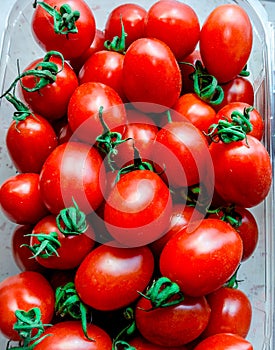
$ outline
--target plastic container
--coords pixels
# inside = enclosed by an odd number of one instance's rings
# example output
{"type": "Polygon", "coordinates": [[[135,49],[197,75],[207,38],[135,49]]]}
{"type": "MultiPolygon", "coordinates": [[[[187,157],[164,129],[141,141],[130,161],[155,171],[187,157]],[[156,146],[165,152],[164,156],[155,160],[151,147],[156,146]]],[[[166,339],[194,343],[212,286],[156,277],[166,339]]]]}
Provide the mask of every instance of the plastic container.
{"type": "MultiPolygon", "coordinates": [[[[268,350],[275,349],[273,312],[274,308],[274,240],[273,197],[274,189],[272,188],[269,195],[263,203],[253,209],[259,227],[260,235],[257,248],[253,256],[241,266],[238,277],[243,281],[240,288],[248,294],[253,307],[253,317],[250,331],[247,338],[251,341],[255,350],[263,349],[268,350]]],[[[203,0],[199,1],[191,0],[184,1],[194,8],[202,24],[207,15],[218,5],[225,3],[236,3],[246,10],[253,24],[254,36],[253,48],[249,63],[250,78],[253,83],[255,91],[255,106],[262,114],[265,120],[265,136],[263,142],[273,158],[274,150],[273,138],[274,130],[274,104],[275,84],[274,80],[275,59],[274,38],[275,23],[268,23],[267,14],[259,1],[255,0],[203,0]]],[[[22,68],[29,64],[34,59],[43,55],[42,51],[35,42],[32,36],[30,23],[33,10],[31,0],[17,0],[10,13],[2,45],[0,68],[0,92],[3,93],[17,74],[16,62],[18,58],[22,68]]],[[[0,280],[19,271],[13,260],[10,245],[10,237],[14,226],[0,212],[0,280]]],[[[0,183],[15,173],[14,169],[5,149],[5,134],[11,120],[13,109],[3,98],[0,102],[0,116],[1,120],[0,139],[0,183]]],[[[98,28],[103,28],[108,14],[114,7],[125,2],[117,0],[86,0],[94,12],[98,28]]],[[[147,9],[155,1],[139,0],[137,3],[147,9]]],[[[7,341],[0,334],[0,348],[4,349],[7,341]]]]}

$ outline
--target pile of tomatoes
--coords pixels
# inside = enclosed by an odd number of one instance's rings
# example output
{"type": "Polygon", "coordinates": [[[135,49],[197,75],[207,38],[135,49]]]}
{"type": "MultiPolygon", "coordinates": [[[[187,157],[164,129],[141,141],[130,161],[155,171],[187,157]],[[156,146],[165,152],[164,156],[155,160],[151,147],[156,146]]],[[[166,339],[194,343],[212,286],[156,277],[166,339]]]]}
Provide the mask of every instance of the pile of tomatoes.
{"type": "Polygon", "coordinates": [[[7,219],[16,224],[12,239],[12,250],[15,261],[22,272],[7,278],[0,283],[0,331],[10,342],[7,349],[130,350],[179,349],[253,349],[252,344],[245,339],[249,331],[253,308],[246,294],[238,286],[238,271],[243,261],[247,261],[256,249],[258,238],[257,222],[250,209],[261,203],[269,193],[272,177],[270,157],[262,142],[264,127],[263,117],[254,106],[253,86],[247,77],[253,38],[252,25],[246,12],[236,4],[218,5],[201,24],[193,7],[176,0],[159,0],[147,9],[130,2],[111,9],[103,30],[97,29],[93,10],[82,0],[35,1],[31,25],[34,39],[45,51],[44,57],[39,57],[20,72],[2,96],[12,103],[16,110],[6,136],[6,147],[17,173],[3,182],[0,189],[1,208],[7,219]]]}

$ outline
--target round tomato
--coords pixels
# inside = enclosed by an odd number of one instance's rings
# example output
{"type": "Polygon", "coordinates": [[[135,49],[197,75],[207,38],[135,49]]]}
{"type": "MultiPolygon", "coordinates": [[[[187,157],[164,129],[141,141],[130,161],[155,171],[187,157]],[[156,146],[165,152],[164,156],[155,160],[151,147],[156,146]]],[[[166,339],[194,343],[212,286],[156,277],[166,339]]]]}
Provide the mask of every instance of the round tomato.
{"type": "Polygon", "coordinates": [[[105,311],[110,310],[115,310],[127,306],[139,297],[138,291],[142,292],[147,286],[152,276],[154,269],[154,261],[152,253],[148,247],[128,248],[120,248],[109,245],[101,245],[88,254],[77,270],[75,278],[75,285],[77,292],[84,303],[96,309],[105,311]]]}
{"type": "Polygon", "coordinates": [[[253,347],[251,343],[243,338],[237,335],[228,333],[220,333],[215,335],[214,335],[207,338],[198,344],[194,349],[195,350],[229,350],[233,349],[244,350],[253,350],[253,347]]]}
{"type": "Polygon", "coordinates": [[[200,51],[203,62],[207,71],[217,79],[219,83],[224,83],[233,79],[242,71],[246,64],[251,53],[253,37],[252,26],[249,17],[243,8],[235,4],[223,4],[215,8],[206,19],[201,29],[200,40],[200,51]]]}

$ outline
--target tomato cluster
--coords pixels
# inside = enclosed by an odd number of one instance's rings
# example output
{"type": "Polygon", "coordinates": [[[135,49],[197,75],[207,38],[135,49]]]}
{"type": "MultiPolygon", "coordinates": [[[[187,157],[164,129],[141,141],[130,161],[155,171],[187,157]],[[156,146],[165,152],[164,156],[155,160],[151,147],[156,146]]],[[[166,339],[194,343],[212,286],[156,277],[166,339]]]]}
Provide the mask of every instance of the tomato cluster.
{"type": "Polygon", "coordinates": [[[253,38],[252,26],[248,15],[240,6],[231,4],[217,6],[201,25],[194,9],[178,0],[159,0],[148,9],[135,4],[123,4],[110,11],[104,30],[96,29],[96,19],[91,8],[82,0],[49,0],[34,2],[34,11],[31,23],[34,39],[45,51],[45,56],[32,62],[15,79],[3,95],[16,109],[6,136],[6,147],[17,173],[3,182],[0,189],[1,209],[8,219],[16,224],[12,239],[12,254],[21,272],[0,282],[0,331],[10,340],[19,342],[16,349],[96,349],[100,350],[195,349],[252,349],[252,344],[245,339],[249,331],[252,314],[252,306],[246,294],[237,288],[238,282],[237,273],[242,263],[250,258],[256,249],[258,238],[258,224],[250,209],[263,202],[270,190],[272,178],[271,161],[267,150],[263,144],[264,119],[254,105],[253,84],[246,78],[253,38]]]}

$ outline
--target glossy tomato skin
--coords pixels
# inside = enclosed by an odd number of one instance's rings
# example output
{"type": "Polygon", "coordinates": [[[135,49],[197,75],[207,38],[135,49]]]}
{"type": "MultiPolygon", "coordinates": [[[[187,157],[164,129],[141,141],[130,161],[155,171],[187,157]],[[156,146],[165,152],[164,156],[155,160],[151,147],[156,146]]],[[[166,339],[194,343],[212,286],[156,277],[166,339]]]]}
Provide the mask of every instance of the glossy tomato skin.
{"type": "Polygon", "coordinates": [[[105,169],[100,156],[97,150],[89,145],[78,142],[67,142],[57,147],[47,159],[42,168],[40,175],[39,184],[42,198],[46,206],[51,213],[57,215],[60,210],[73,205],[72,198],[75,200],[80,210],[89,213],[95,210],[101,203],[103,199],[103,194],[105,190],[105,169]]]}
{"type": "Polygon", "coordinates": [[[187,229],[183,229],[170,239],[162,251],[160,258],[160,270],[162,274],[178,284],[184,294],[192,296],[206,295],[220,288],[231,277],[238,267],[241,260],[243,249],[242,241],[236,230],[232,228],[229,224],[218,219],[203,219],[187,229]]]}
{"type": "Polygon", "coordinates": [[[108,231],[113,238],[123,245],[131,247],[138,247],[152,242],[165,233],[168,226],[172,209],[172,199],[168,188],[157,174],[148,170],[136,170],[122,176],[115,186],[106,200],[104,211],[104,220],[108,231]]]}
{"type": "Polygon", "coordinates": [[[5,180],[0,189],[0,202],[2,211],[10,221],[14,222],[21,225],[30,224],[34,224],[49,213],[42,199],[41,192],[39,188],[39,174],[33,173],[23,173],[12,176],[6,180],[5,180]]]}
{"type": "Polygon", "coordinates": [[[6,139],[6,144],[9,155],[14,165],[19,172],[39,173],[45,160],[57,145],[57,137],[53,128],[49,122],[44,118],[36,114],[37,115],[29,115],[25,120],[18,123],[15,121],[12,122],[7,132],[6,139]]]}
{"type": "MultiPolygon", "coordinates": [[[[53,17],[44,10],[41,6],[37,6],[33,15],[31,24],[34,37],[38,44],[46,51],[54,50],[59,51],[64,55],[65,59],[70,59],[80,55],[90,47],[95,35],[95,19],[92,11],[86,3],[82,0],[69,0],[65,2],[70,6],[73,11],[77,9],[80,13],[79,19],[75,22],[77,29],[77,33],[68,33],[67,35],[55,33],[53,22],[53,17]]],[[[45,2],[59,11],[64,2],[63,0],[48,0],[45,2]]]]}
{"type": "Polygon", "coordinates": [[[138,301],[135,311],[136,324],[141,335],[149,341],[157,345],[166,347],[181,346],[190,342],[198,337],[204,330],[208,322],[211,310],[204,296],[194,298],[186,296],[183,301],[176,305],[163,308],[157,308],[150,311],[146,311],[152,307],[151,303],[148,299],[142,298],[138,301]]]}
{"type": "Polygon", "coordinates": [[[228,333],[220,333],[215,335],[214,335],[207,338],[198,344],[194,349],[195,350],[229,350],[233,349],[244,350],[253,350],[253,347],[251,343],[243,338],[237,335],[228,333]]]}
{"type": "Polygon", "coordinates": [[[199,40],[200,28],[199,20],[194,10],[188,5],[176,0],[162,0],[153,4],[148,11],[145,22],[145,28],[146,36],[156,38],[166,43],[170,48],[174,54],[177,60],[179,60],[188,55],[194,50],[199,40]]]}
{"type": "Polygon", "coordinates": [[[154,268],[154,261],[152,253],[148,247],[129,248],[110,246],[112,245],[101,245],[88,254],[77,270],[75,280],[76,289],[81,299],[88,305],[96,309],[105,311],[118,309],[127,306],[139,297],[138,291],[144,291],[148,284],[152,276],[154,268]]]}
{"type": "Polygon", "coordinates": [[[225,4],[216,7],[209,15],[205,21],[201,29],[200,40],[200,53],[205,67],[210,74],[215,76],[219,83],[225,83],[235,78],[240,73],[247,63],[252,47],[253,36],[251,23],[246,11],[239,6],[234,4],[225,4]]]}
{"type": "MultiPolygon", "coordinates": [[[[160,350],[160,349],[159,345],[154,344],[148,341],[144,338],[140,336],[136,336],[136,337],[130,340],[129,343],[132,346],[137,350],[160,350]]],[[[179,346],[181,347],[161,347],[161,349],[178,350],[186,350],[188,349],[184,346],[179,346]]]]}
{"type": "Polygon", "coordinates": [[[45,333],[41,336],[48,335],[34,347],[38,350],[53,350],[51,349],[60,350],[68,349],[73,350],[110,350],[112,346],[112,341],[110,337],[104,330],[97,326],[91,323],[88,323],[87,328],[87,333],[90,338],[94,339],[94,341],[90,340],[86,338],[83,332],[82,326],[80,321],[63,321],[65,322],[60,322],[47,329],[45,333]]]}
{"type": "Polygon", "coordinates": [[[0,284],[0,331],[8,338],[15,340],[19,340],[20,338],[18,333],[13,328],[13,326],[16,321],[16,317],[14,313],[17,310],[29,311],[31,308],[38,307],[41,312],[41,319],[44,324],[48,324],[51,323],[54,311],[54,293],[48,281],[40,273],[32,271],[25,271],[18,274],[5,278],[0,284]]]}
{"type": "Polygon", "coordinates": [[[225,202],[247,208],[255,206],[264,200],[268,193],[271,185],[272,175],[270,157],[266,149],[260,141],[253,136],[247,135],[247,140],[238,141],[227,144],[220,142],[212,142],[209,149],[213,162],[215,177],[215,189],[225,202]]]}
{"type": "Polygon", "coordinates": [[[124,60],[123,73],[123,80],[124,92],[129,101],[133,103],[136,108],[148,112],[163,112],[174,104],[180,95],[182,83],[180,70],[177,61],[171,50],[166,44],[159,40],[154,38],[141,38],[132,43],[126,52],[124,60]]]}

